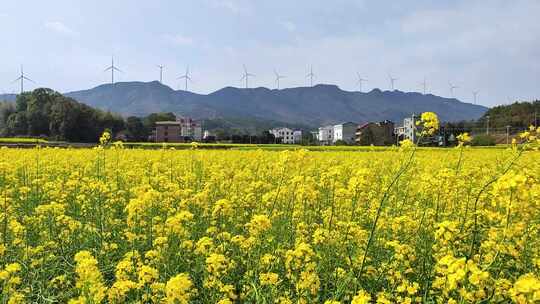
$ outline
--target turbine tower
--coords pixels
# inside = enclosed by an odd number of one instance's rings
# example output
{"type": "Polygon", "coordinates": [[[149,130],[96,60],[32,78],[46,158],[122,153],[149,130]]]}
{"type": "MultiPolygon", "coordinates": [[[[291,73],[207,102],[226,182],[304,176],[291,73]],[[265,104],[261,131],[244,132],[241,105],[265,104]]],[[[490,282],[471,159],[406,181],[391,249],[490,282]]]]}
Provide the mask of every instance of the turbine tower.
{"type": "Polygon", "coordinates": [[[24,75],[24,71],[22,63],[21,65],[21,73],[19,77],[12,82],[15,82],[20,81],[20,93],[22,94],[24,91],[24,81],[26,80],[35,83],[34,81],[24,75]]]}
{"type": "Polygon", "coordinates": [[[248,73],[247,69],[245,65],[243,65],[244,71],[243,77],[239,80],[241,81],[245,80],[245,87],[246,89],[250,86],[248,86],[249,77],[255,77],[255,75],[253,74],[248,73]]]}
{"type": "Polygon", "coordinates": [[[111,57],[111,66],[107,67],[104,71],[105,72],[110,70],[111,72],[111,84],[114,84],[114,73],[115,71],[119,72],[123,72],[121,70],[117,68],[114,64],[114,57],[111,57]]]}
{"type": "Polygon", "coordinates": [[[163,70],[164,66],[162,65],[157,65],[157,66],[160,70],[160,80],[159,80],[161,84],[163,81],[163,70]]]}
{"type": "Polygon", "coordinates": [[[392,92],[395,88],[394,84],[396,83],[394,82],[400,78],[394,78],[391,74],[387,75],[389,76],[390,84],[392,92]]]}
{"type": "Polygon", "coordinates": [[[282,79],[286,77],[282,75],[280,75],[274,68],[274,72],[276,79],[275,77],[275,81],[277,85],[277,88],[279,91],[280,87],[280,79],[282,79]]]}
{"type": "Polygon", "coordinates": [[[361,77],[360,73],[358,71],[357,73],[359,88],[359,92],[362,92],[362,84],[365,80],[366,83],[368,80],[361,77]]]}
{"type": "Polygon", "coordinates": [[[477,102],[477,98],[479,91],[473,91],[472,93],[473,95],[474,103],[476,106],[477,102]]]}
{"type": "Polygon", "coordinates": [[[453,98],[455,98],[454,90],[460,87],[457,87],[459,86],[453,85],[450,81],[449,83],[450,91],[452,99],[453,98]]]}
{"type": "Polygon", "coordinates": [[[189,75],[189,65],[188,67],[187,65],[185,74],[177,78],[180,79],[184,79],[185,81],[185,91],[188,91],[188,80],[192,82],[192,78],[189,75]]]}
{"type": "Polygon", "coordinates": [[[424,77],[423,82],[420,83],[421,87],[422,85],[423,91],[424,96],[426,93],[427,88],[427,84],[426,77],[424,77]]]}
{"type": "Polygon", "coordinates": [[[310,86],[313,87],[313,80],[315,76],[315,74],[313,72],[313,68],[311,65],[310,70],[310,71],[306,76],[306,78],[310,78],[310,86]]]}

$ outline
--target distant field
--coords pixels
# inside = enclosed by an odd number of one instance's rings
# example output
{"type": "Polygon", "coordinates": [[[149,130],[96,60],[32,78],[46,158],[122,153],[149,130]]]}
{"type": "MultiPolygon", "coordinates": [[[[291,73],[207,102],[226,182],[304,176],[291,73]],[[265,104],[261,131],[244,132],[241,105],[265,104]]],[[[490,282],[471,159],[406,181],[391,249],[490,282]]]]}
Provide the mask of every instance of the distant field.
{"type": "MultiPolygon", "coordinates": [[[[196,149],[219,149],[242,150],[256,150],[260,149],[265,150],[296,150],[303,149],[311,151],[362,151],[383,151],[395,149],[397,148],[394,146],[308,146],[285,144],[243,144],[221,143],[197,143],[196,149]]],[[[195,147],[190,143],[163,143],[141,142],[139,143],[123,143],[124,147],[129,148],[149,148],[153,149],[158,148],[190,149],[195,147]]],[[[473,149],[485,148],[492,149],[503,149],[507,147],[506,145],[496,145],[498,146],[486,147],[469,147],[473,149]]],[[[443,149],[439,147],[423,147],[420,149],[443,149]]],[[[448,149],[452,149],[454,147],[448,147],[448,149]]]]}
{"type": "MultiPolygon", "coordinates": [[[[335,151],[352,152],[357,151],[361,152],[372,151],[383,151],[397,149],[393,146],[308,146],[284,144],[245,144],[223,143],[197,143],[195,146],[190,143],[166,143],[144,142],[123,142],[124,148],[141,149],[154,149],[171,148],[181,150],[187,149],[218,150],[265,150],[272,151],[295,150],[305,149],[311,151],[335,151]]],[[[80,147],[78,148],[90,147],[98,144],[86,143],[74,143],[54,141],[48,141],[43,139],[25,138],[0,138],[0,144],[13,145],[20,144],[26,146],[36,144],[40,144],[45,146],[58,147],[80,147]]],[[[483,148],[496,149],[503,149],[508,146],[500,143],[500,145],[489,147],[469,147],[473,149],[483,148]]],[[[423,147],[420,149],[443,149],[439,147],[423,147]]]]}
{"type": "MultiPolygon", "coordinates": [[[[358,146],[308,146],[284,144],[244,144],[222,143],[199,143],[195,146],[198,149],[221,149],[244,150],[255,150],[259,149],[268,150],[295,150],[304,149],[312,151],[345,151],[368,150],[385,150],[392,147],[380,147],[358,146]]],[[[129,148],[160,148],[191,149],[195,147],[191,143],[124,143],[124,147],[129,148]]]]}
{"type": "Polygon", "coordinates": [[[0,143],[47,143],[48,141],[43,139],[29,138],[9,137],[3,137],[5,138],[0,138],[0,143]]]}

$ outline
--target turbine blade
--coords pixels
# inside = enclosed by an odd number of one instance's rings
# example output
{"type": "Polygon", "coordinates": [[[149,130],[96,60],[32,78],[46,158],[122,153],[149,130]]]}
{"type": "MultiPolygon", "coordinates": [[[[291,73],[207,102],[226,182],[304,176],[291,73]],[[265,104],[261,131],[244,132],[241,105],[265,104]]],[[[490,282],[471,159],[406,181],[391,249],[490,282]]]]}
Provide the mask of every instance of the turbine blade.
{"type": "Polygon", "coordinates": [[[16,79],[11,82],[14,83],[21,80],[22,78],[22,76],[21,76],[16,79]]]}
{"type": "Polygon", "coordinates": [[[25,80],[31,81],[30,82],[34,83],[36,82],[31,79],[24,76],[21,77],[25,80]]]}
{"type": "Polygon", "coordinates": [[[123,71],[115,67],[113,67],[114,70],[119,72],[123,72],[123,71]]]}
{"type": "Polygon", "coordinates": [[[110,70],[114,67],[111,66],[107,68],[103,71],[105,72],[110,70]]]}

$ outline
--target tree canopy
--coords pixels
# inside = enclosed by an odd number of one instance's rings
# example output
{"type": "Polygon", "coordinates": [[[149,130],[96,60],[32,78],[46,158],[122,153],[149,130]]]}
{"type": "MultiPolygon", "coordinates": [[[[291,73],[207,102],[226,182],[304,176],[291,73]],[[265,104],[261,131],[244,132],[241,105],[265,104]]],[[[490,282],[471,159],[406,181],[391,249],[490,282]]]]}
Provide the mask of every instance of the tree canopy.
{"type": "Polygon", "coordinates": [[[0,112],[2,134],[10,136],[40,136],[75,142],[96,142],[103,130],[108,129],[114,132],[124,130],[124,121],[121,116],[89,107],[50,89],[40,88],[30,92],[26,92],[17,96],[14,106],[3,106],[0,112]]]}

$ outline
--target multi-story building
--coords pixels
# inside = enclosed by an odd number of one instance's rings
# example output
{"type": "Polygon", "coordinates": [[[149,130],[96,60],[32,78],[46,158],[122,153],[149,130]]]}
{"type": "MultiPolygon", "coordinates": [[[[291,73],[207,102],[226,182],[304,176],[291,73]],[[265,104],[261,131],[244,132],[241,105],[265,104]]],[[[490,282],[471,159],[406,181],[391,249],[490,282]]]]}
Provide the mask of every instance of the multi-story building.
{"type": "Polygon", "coordinates": [[[358,126],[356,133],[356,143],[360,145],[369,145],[382,146],[391,145],[395,143],[394,127],[394,122],[387,120],[377,123],[370,122],[362,125],[358,126]]]}
{"type": "Polygon", "coordinates": [[[155,123],[156,125],[154,132],[154,138],[156,142],[179,142],[200,141],[202,138],[202,129],[199,123],[190,118],[181,117],[174,121],[159,121],[155,123]]]}
{"type": "Polygon", "coordinates": [[[200,124],[191,118],[187,117],[180,117],[176,120],[180,122],[181,128],[181,133],[183,137],[191,139],[196,141],[200,141],[202,138],[202,128],[200,124]]]}
{"type": "Polygon", "coordinates": [[[156,124],[154,134],[154,138],[156,142],[184,142],[184,139],[181,134],[181,127],[179,122],[175,121],[159,121],[154,124],[156,124]]]}
{"type": "Polygon", "coordinates": [[[276,138],[276,139],[281,141],[281,143],[288,144],[295,144],[300,143],[300,142],[302,138],[302,131],[298,130],[293,130],[289,128],[283,127],[281,128],[275,128],[268,131],[276,138]]]}
{"type": "Polygon", "coordinates": [[[302,142],[302,131],[300,130],[297,130],[293,131],[293,142],[296,144],[298,144],[302,142]]]}
{"type": "Polygon", "coordinates": [[[342,141],[347,143],[348,144],[354,144],[355,142],[356,136],[357,124],[352,122],[343,122],[345,123],[338,124],[333,126],[333,136],[332,143],[336,143],[338,141],[342,141]]]}
{"type": "Polygon", "coordinates": [[[329,145],[333,143],[334,133],[334,126],[323,126],[325,127],[320,127],[318,132],[318,136],[317,138],[320,144],[325,145],[329,145]]]}
{"type": "Polygon", "coordinates": [[[417,140],[417,136],[418,128],[416,125],[417,122],[419,117],[417,115],[413,114],[411,116],[404,119],[402,127],[397,127],[394,132],[396,135],[398,140],[400,141],[406,139],[408,139],[414,142],[418,141],[417,140]]]}

